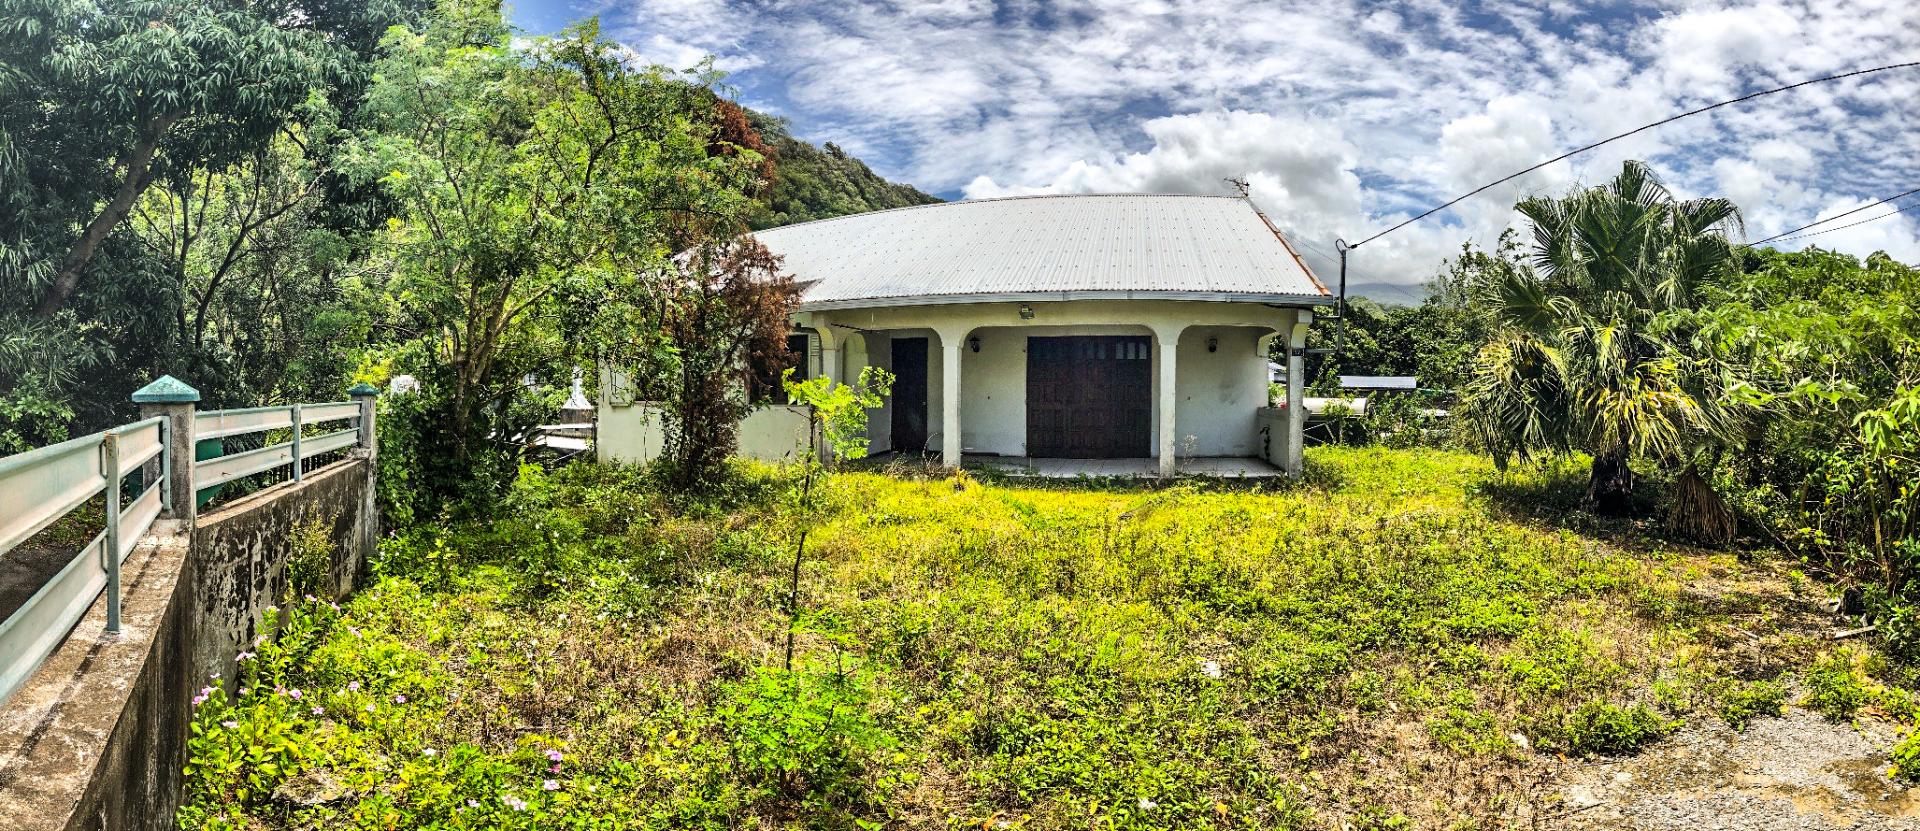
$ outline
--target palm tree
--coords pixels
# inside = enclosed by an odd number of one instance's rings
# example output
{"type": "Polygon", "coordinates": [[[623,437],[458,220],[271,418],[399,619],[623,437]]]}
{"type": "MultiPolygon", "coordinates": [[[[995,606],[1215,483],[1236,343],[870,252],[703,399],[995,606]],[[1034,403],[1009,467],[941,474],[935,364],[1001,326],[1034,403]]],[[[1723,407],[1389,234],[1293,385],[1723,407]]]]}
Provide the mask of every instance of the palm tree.
{"type": "Polygon", "coordinates": [[[1532,225],[1531,267],[1507,272],[1484,288],[1497,320],[1495,336],[1481,351],[1463,403],[1479,434],[1502,467],[1510,457],[1579,450],[1592,454],[1592,468],[1584,502],[1593,511],[1626,513],[1634,484],[1630,462],[1635,456],[1688,464],[1687,474],[1695,479],[1690,456],[1711,438],[1730,434],[1733,420],[1707,373],[1698,372],[1669,311],[1691,309],[1704,282],[1737,266],[1736,251],[1726,232],[1742,227],[1737,208],[1724,198],[1676,200],[1645,164],[1629,160],[1611,181],[1558,198],[1530,197],[1515,207],[1532,225]]]}

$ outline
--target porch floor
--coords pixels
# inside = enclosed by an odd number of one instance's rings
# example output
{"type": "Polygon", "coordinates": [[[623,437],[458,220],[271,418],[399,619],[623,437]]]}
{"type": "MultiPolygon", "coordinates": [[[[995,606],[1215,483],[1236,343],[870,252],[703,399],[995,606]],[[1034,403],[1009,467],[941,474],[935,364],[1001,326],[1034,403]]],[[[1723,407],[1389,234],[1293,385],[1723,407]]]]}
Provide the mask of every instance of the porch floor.
{"type": "MultiPolygon", "coordinates": [[[[1158,460],[1150,458],[1099,459],[1045,458],[963,455],[963,467],[994,469],[1002,473],[1046,478],[1108,477],[1153,478],[1158,476],[1158,460]]],[[[1285,472],[1262,459],[1247,457],[1195,457],[1178,460],[1176,467],[1179,475],[1221,478],[1267,478],[1284,476],[1285,472]]]]}

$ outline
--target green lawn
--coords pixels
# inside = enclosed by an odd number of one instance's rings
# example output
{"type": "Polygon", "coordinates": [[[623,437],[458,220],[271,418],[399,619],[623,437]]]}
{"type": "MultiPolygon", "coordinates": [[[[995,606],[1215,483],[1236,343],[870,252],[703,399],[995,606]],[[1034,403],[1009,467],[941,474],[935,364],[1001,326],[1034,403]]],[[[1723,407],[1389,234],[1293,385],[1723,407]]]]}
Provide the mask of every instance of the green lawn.
{"type": "Polygon", "coordinates": [[[1734,558],[1665,544],[1623,524],[1567,530],[1562,509],[1581,484],[1575,468],[1497,475],[1482,458],[1448,452],[1316,448],[1308,483],[1265,492],[1196,484],[1160,489],[1066,485],[1044,488],[871,471],[838,475],[803,569],[804,620],[793,671],[782,671],[793,519],[783,472],[754,467],[719,498],[692,504],[661,497],[640,473],[584,467],[525,477],[497,521],[419,532],[389,542],[376,581],[338,611],[302,600],[284,639],[263,647],[238,707],[221,691],[202,707],[187,827],[358,828],[1098,828],[1491,827],[1553,812],[1554,775],[1564,756],[1634,750],[1689,719],[1765,717],[1787,694],[1780,680],[1814,660],[1821,588],[1734,558]]]}

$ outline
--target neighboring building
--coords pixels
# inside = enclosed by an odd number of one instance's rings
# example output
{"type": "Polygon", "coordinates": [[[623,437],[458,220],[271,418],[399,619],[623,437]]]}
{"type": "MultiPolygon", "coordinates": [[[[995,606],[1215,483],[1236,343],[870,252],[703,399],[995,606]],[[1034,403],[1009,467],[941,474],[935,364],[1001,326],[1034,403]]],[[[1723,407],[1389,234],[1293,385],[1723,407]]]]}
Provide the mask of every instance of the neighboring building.
{"type": "MultiPolygon", "coordinates": [[[[1173,195],[1086,195],[981,200],[901,208],[784,227],[757,233],[803,290],[792,342],[806,372],[851,381],[866,364],[886,368],[896,376],[891,397],[869,420],[872,451],[937,452],[945,465],[959,465],[963,454],[1043,458],[1157,458],[1162,476],[1174,473],[1176,458],[1260,456],[1291,472],[1300,471],[1301,389],[1297,380],[1287,386],[1287,406],[1267,408],[1269,343],[1276,335],[1289,339],[1291,378],[1298,380],[1311,306],[1328,302],[1330,294],[1268,220],[1246,198],[1173,195]]],[[[602,458],[640,461],[658,453],[658,413],[604,382],[598,431],[602,458]]],[[[741,451],[771,459],[789,455],[806,437],[804,411],[778,404],[761,408],[741,425],[741,451]]]]}

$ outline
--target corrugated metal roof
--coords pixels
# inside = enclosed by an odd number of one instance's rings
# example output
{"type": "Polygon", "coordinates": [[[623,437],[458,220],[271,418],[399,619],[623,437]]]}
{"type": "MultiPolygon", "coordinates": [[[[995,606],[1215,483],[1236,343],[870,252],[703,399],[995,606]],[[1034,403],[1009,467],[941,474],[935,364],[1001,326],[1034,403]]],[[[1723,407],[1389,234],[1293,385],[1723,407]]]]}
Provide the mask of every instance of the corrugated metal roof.
{"type": "Polygon", "coordinates": [[[1327,291],[1267,220],[1243,197],[1127,194],[1017,197],[907,207],[812,222],[759,232],[755,236],[783,259],[783,269],[804,287],[803,308],[820,309],[1024,299],[1039,300],[1126,298],[1195,299],[1304,304],[1329,296],[1327,291]]]}

